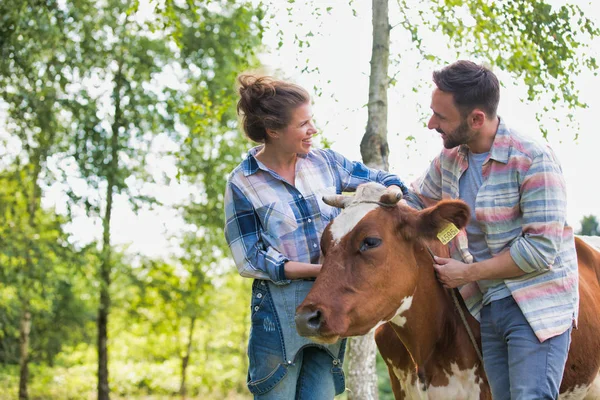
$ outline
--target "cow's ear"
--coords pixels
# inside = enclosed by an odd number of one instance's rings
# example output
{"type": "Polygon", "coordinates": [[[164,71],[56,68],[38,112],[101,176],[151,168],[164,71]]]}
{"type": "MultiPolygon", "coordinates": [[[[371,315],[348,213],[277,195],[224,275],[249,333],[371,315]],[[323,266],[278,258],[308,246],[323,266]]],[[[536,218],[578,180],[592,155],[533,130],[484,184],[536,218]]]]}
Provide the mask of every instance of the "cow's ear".
{"type": "Polygon", "coordinates": [[[434,238],[450,222],[454,224],[458,229],[464,228],[468,223],[470,216],[470,210],[467,204],[459,200],[443,200],[436,205],[425,209],[419,213],[419,217],[417,221],[417,229],[419,234],[429,238],[434,238]]]}

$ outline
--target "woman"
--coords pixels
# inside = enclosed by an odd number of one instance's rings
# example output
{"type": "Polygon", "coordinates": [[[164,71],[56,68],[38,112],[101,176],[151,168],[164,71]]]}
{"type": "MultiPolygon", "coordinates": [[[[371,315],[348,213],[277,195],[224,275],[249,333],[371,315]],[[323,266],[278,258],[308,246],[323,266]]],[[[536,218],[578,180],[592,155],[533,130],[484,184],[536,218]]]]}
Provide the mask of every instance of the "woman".
{"type": "Polygon", "coordinates": [[[406,188],[397,176],[368,168],[362,163],[350,161],[332,150],[312,149],[312,139],[316,132],[308,92],[300,86],[268,77],[240,76],[238,112],[241,116],[245,134],[253,141],[262,144],[251,149],[244,161],[232,171],[227,184],[225,196],[226,225],[225,235],[240,274],[253,280],[251,310],[252,323],[248,349],[249,362],[248,387],[257,399],[330,399],[345,390],[342,366],[345,342],[341,341],[333,345],[319,345],[297,334],[294,321],[295,309],[307,294],[320,270],[320,238],[326,226],[340,211],[321,202],[323,195],[355,190],[359,184],[372,181],[388,186],[397,185],[406,193],[406,188]]]}

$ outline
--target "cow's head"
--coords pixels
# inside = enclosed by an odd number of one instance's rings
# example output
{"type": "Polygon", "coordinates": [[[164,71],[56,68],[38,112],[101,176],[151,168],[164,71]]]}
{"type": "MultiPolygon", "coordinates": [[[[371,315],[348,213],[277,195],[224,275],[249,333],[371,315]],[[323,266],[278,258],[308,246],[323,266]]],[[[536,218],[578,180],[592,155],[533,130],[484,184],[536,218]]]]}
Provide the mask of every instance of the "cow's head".
{"type": "MultiPolygon", "coordinates": [[[[420,267],[415,254],[415,248],[423,248],[422,241],[434,238],[450,221],[460,229],[465,226],[469,218],[469,207],[461,201],[446,200],[422,211],[413,210],[405,201],[400,201],[401,195],[378,184],[370,183],[359,186],[355,197],[333,196],[324,199],[327,204],[345,208],[327,227],[321,241],[324,258],[321,271],[313,287],[296,312],[297,331],[301,334],[319,342],[332,343],[343,337],[363,335],[382,321],[387,321],[396,316],[401,308],[409,306],[406,302],[415,292],[420,267]]],[[[430,257],[427,267],[432,268],[432,261],[430,257]]]]}

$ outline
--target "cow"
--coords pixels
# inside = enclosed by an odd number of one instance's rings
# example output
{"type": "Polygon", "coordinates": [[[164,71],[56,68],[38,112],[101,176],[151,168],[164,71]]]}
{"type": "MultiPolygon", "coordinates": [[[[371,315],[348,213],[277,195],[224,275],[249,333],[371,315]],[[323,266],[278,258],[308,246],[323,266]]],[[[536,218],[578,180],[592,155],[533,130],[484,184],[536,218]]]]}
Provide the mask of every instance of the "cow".
{"type": "MultiPolygon", "coordinates": [[[[402,194],[383,189],[378,185],[365,184],[359,187],[355,196],[340,196],[324,199],[327,203],[344,209],[326,228],[321,241],[323,256],[322,269],[311,290],[296,311],[296,326],[300,334],[320,343],[332,343],[342,338],[366,334],[374,329],[377,346],[387,365],[395,398],[460,399],[491,399],[490,388],[477,351],[482,346],[478,322],[467,310],[459,294],[453,302],[452,291],[443,287],[436,278],[431,254],[448,257],[448,248],[437,239],[436,234],[451,221],[460,229],[465,227],[469,218],[469,207],[461,200],[444,200],[420,211],[410,207],[404,200],[399,201],[402,194]]],[[[572,331],[572,340],[560,391],[560,399],[600,399],[600,252],[576,237],[575,241],[579,266],[580,309],[577,328],[572,331]]]]}

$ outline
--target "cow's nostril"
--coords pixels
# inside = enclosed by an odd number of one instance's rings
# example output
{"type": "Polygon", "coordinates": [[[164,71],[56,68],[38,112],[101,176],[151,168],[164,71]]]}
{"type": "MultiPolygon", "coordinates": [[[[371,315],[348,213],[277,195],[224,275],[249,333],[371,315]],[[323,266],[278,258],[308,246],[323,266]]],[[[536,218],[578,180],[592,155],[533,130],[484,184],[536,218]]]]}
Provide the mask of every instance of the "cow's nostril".
{"type": "Polygon", "coordinates": [[[321,311],[319,310],[315,310],[309,318],[307,322],[309,326],[312,329],[317,330],[320,328],[321,324],[321,311]]]}
{"type": "Polygon", "coordinates": [[[318,335],[321,327],[322,321],[322,314],[320,310],[303,310],[298,312],[297,311],[295,318],[296,322],[296,326],[298,333],[302,336],[314,336],[318,335]]]}

